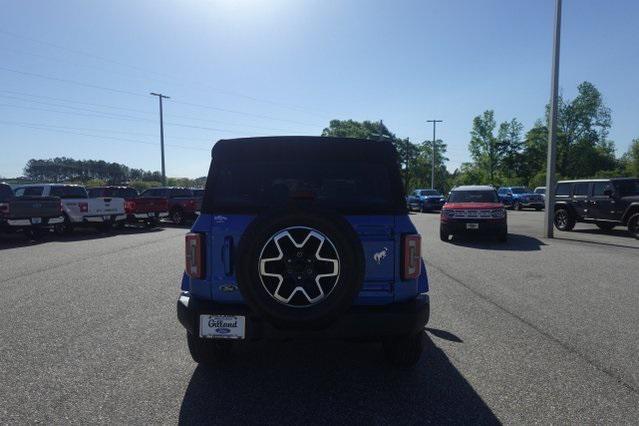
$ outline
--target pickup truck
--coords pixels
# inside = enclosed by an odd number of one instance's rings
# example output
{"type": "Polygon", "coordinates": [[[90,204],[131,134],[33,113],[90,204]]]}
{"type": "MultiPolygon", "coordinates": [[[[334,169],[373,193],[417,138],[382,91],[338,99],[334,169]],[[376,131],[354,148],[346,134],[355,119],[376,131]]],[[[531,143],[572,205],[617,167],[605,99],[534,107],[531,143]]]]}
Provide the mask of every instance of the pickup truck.
{"type": "Polygon", "coordinates": [[[500,203],[501,202],[507,207],[516,210],[521,210],[524,208],[533,208],[538,211],[543,209],[545,205],[545,199],[543,195],[534,192],[529,188],[521,186],[515,186],[511,187],[500,187],[497,192],[500,203]]]}
{"type": "Polygon", "coordinates": [[[407,204],[409,211],[417,210],[423,212],[437,210],[441,209],[445,202],[445,197],[438,191],[434,189],[416,189],[412,194],[407,197],[407,204]]]}
{"type": "Polygon", "coordinates": [[[96,187],[88,188],[87,191],[90,198],[105,197],[117,197],[125,199],[125,212],[127,216],[127,222],[131,224],[139,223],[143,223],[150,227],[158,226],[160,219],[168,217],[168,200],[156,197],[141,197],[136,189],[124,186],[105,186],[103,187],[96,187]]]}
{"type": "Polygon", "coordinates": [[[108,197],[89,198],[86,190],[83,186],[67,184],[31,184],[15,188],[16,196],[27,195],[41,197],[57,196],[61,199],[64,221],[60,224],[55,225],[54,231],[58,234],[70,234],[75,227],[82,227],[86,226],[93,227],[105,232],[109,231],[114,224],[125,220],[124,199],[108,197]]]}
{"type": "Polygon", "coordinates": [[[55,225],[63,222],[60,199],[56,197],[34,197],[27,194],[17,198],[10,185],[4,183],[0,183],[0,230],[11,232],[12,231],[21,231],[31,238],[37,238],[41,236],[55,225]]]}
{"type": "Polygon", "coordinates": [[[196,218],[201,204],[191,189],[180,187],[158,187],[146,190],[140,195],[143,197],[152,197],[165,199],[168,204],[169,214],[169,218],[174,224],[179,225],[185,224],[187,220],[191,221],[196,218]]]}

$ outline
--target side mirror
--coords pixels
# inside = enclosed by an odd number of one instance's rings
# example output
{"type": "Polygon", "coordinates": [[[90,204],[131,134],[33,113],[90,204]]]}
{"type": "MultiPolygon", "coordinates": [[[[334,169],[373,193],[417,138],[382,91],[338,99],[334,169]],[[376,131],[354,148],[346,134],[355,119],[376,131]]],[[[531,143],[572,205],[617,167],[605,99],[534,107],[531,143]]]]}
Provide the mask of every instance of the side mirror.
{"type": "Polygon", "coordinates": [[[612,197],[614,194],[614,190],[612,188],[608,187],[604,189],[604,195],[609,196],[607,197],[612,197]]]}

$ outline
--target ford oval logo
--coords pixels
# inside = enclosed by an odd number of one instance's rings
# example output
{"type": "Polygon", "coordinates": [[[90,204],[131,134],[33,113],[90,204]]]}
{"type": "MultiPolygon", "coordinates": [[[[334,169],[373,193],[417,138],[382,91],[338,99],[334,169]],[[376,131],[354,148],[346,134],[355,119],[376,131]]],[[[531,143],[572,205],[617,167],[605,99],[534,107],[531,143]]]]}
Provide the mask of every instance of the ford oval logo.
{"type": "Polygon", "coordinates": [[[231,330],[227,328],[217,328],[215,331],[220,334],[227,334],[231,332],[231,330]]]}

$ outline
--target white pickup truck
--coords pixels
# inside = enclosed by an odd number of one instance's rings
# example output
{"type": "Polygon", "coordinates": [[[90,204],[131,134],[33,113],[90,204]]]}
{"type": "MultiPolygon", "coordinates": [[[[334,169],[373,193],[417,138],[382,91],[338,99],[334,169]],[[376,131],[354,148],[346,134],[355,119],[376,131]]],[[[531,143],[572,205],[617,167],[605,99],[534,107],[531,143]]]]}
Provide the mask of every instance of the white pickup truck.
{"type": "Polygon", "coordinates": [[[83,186],[66,184],[31,184],[18,187],[14,190],[16,196],[54,196],[60,198],[65,221],[54,228],[57,234],[71,233],[75,227],[84,226],[91,226],[107,232],[115,223],[126,220],[125,207],[125,199],[115,197],[107,197],[89,198],[86,190],[83,186]]]}

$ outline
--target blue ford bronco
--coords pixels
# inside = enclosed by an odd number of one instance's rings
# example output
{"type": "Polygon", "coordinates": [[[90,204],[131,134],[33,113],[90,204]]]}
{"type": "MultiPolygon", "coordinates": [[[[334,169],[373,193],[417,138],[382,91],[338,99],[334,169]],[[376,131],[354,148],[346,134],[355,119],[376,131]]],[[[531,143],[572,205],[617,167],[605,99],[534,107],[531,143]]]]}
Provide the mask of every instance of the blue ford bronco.
{"type": "Polygon", "coordinates": [[[186,329],[188,346],[194,361],[205,364],[230,358],[236,345],[259,339],[332,339],[381,341],[387,360],[398,366],[411,366],[417,363],[422,352],[423,330],[429,319],[428,279],[421,253],[421,238],[407,213],[396,150],[389,142],[340,138],[287,136],[221,140],[214,145],[201,214],[185,238],[185,271],[177,304],[177,318],[186,329]]]}

